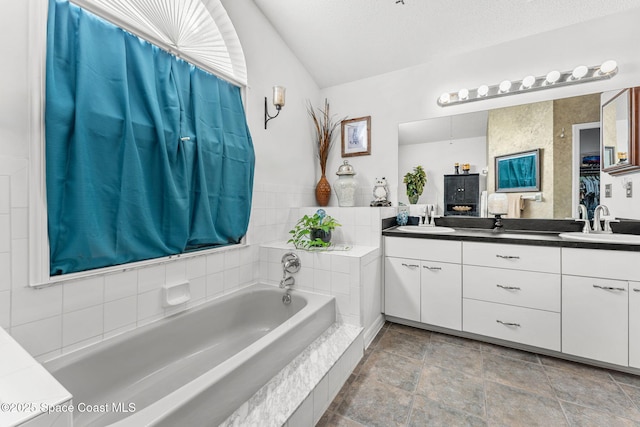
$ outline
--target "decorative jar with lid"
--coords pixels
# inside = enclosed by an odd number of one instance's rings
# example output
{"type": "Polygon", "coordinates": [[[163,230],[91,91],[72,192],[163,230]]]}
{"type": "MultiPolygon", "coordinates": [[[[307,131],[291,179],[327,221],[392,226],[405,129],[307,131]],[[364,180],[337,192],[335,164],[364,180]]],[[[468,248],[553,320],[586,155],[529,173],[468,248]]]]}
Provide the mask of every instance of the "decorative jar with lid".
{"type": "Polygon", "coordinates": [[[339,167],[337,172],[338,178],[334,183],[334,189],[336,193],[340,207],[351,207],[355,206],[355,197],[357,189],[357,182],[354,177],[356,173],[353,168],[345,159],[343,163],[344,164],[339,167]]]}

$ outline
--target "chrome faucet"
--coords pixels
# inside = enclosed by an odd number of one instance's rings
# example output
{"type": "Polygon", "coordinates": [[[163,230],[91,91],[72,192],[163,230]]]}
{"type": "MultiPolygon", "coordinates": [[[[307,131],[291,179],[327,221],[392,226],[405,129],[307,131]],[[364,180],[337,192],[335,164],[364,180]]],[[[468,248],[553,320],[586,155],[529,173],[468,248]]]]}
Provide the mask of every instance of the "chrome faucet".
{"type": "Polygon", "coordinates": [[[280,287],[289,290],[295,283],[295,279],[291,274],[297,273],[300,269],[301,265],[299,257],[293,252],[290,252],[283,255],[281,262],[283,267],[283,276],[280,282],[280,287]]]}
{"type": "Polygon", "coordinates": [[[596,233],[612,233],[609,222],[611,221],[607,218],[605,218],[605,226],[602,230],[601,223],[601,219],[610,215],[608,207],[604,205],[599,205],[594,209],[593,232],[596,233]]]}
{"type": "Polygon", "coordinates": [[[280,288],[284,288],[288,290],[295,284],[295,280],[293,276],[288,276],[290,277],[283,277],[283,278],[280,282],[280,288]]]}
{"type": "Polygon", "coordinates": [[[580,204],[579,207],[579,218],[576,219],[576,221],[583,222],[583,227],[582,232],[585,233],[589,233],[591,232],[591,228],[589,220],[586,206],[584,204],[580,204]]]}

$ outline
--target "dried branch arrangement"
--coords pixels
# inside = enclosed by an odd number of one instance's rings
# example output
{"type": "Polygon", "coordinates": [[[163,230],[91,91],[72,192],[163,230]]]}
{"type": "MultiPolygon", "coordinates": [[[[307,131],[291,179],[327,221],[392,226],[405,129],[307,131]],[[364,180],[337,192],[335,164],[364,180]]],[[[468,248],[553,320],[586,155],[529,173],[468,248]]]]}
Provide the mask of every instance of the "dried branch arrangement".
{"type": "Polygon", "coordinates": [[[317,112],[312,106],[310,102],[308,102],[307,110],[312,119],[316,133],[316,145],[317,151],[316,153],[320,163],[322,175],[325,175],[326,171],[326,165],[328,158],[335,136],[336,130],[344,118],[340,120],[334,121],[334,118],[330,114],[330,109],[328,101],[325,99],[324,109],[317,108],[317,112]]]}

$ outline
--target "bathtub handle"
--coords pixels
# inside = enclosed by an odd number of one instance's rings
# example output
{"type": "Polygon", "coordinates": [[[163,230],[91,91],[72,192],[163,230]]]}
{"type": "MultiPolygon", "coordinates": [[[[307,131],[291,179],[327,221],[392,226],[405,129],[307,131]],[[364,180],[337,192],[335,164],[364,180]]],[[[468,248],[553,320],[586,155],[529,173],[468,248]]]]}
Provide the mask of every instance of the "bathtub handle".
{"type": "Polygon", "coordinates": [[[299,257],[293,252],[289,252],[284,254],[281,261],[283,268],[283,276],[286,276],[287,273],[292,274],[297,273],[300,269],[301,265],[299,257]]]}

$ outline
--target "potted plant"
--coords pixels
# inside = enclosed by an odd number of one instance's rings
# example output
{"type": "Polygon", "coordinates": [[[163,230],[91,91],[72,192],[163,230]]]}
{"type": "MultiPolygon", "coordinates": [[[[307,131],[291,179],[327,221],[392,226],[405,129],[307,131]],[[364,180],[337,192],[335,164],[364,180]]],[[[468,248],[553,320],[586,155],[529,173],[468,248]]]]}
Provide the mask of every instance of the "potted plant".
{"type": "Polygon", "coordinates": [[[305,215],[299,220],[292,230],[288,231],[292,236],[287,243],[293,243],[297,249],[324,248],[331,245],[331,233],[336,227],[341,226],[334,218],[326,214],[324,210],[320,209],[311,216],[305,215]]]}
{"type": "Polygon", "coordinates": [[[331,195],[331,187],[326,177],[326,165],[333,142],[336,135],[336,130],[343,120],[336,120],[329,114],[329,102],[325,99],[324,109],[314,109],[309,101],[307,110],[313,122],[316,136],[315,140],[316,146],[316,154],[318,158],[322,175],[316,187],[316,199],[319,206],[327,206],[331,195]]]}
{"type": "Polygon", "coordinates": [[[406,193],[408,197],[410,204],[417,204],[419,197],[422,195],[424,187],[427,181],[426,174],[422,166],[418,165],[419,166],[414,167],[414,173],[408,172],[405,174],[403,182],[406,184],[406,193]]]}

